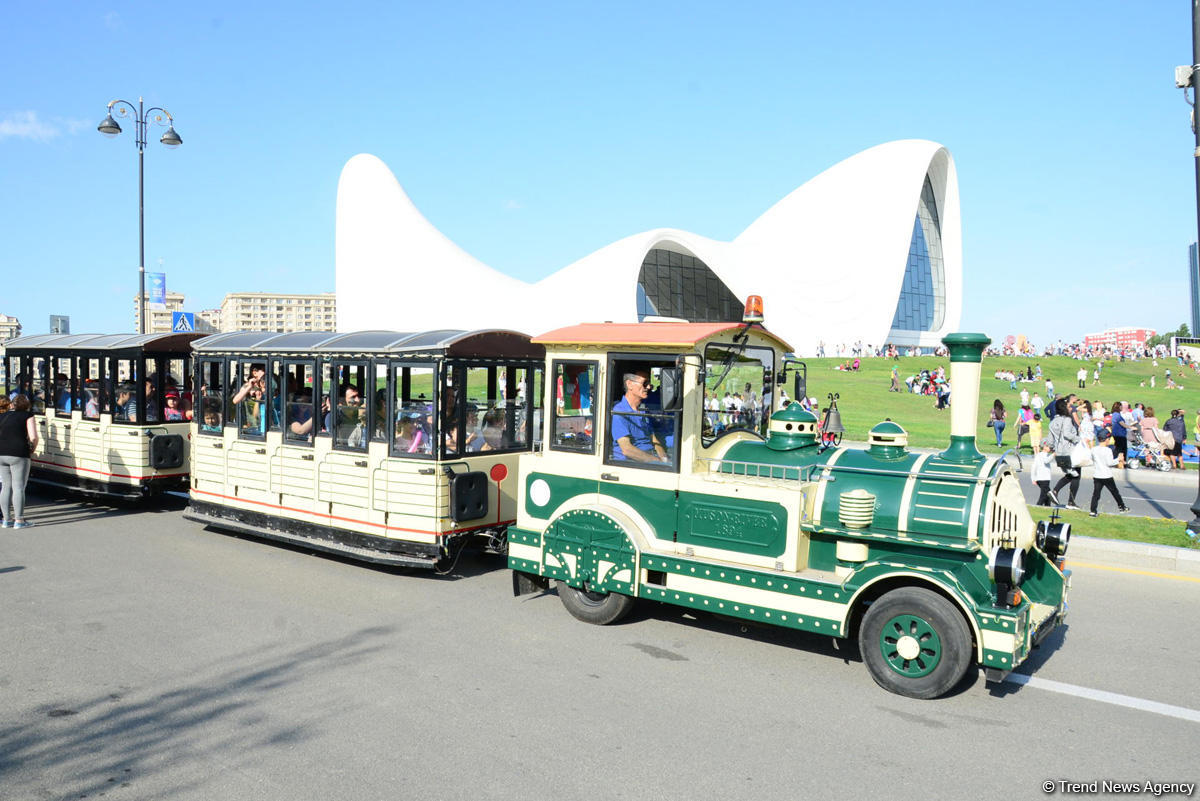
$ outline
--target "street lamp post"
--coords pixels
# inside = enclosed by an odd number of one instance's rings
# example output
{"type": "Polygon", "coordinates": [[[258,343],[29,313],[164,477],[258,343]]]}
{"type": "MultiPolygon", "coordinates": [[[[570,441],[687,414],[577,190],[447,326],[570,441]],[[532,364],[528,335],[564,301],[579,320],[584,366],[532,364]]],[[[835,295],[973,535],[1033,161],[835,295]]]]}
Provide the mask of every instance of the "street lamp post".
{"type": "Polygon", "coordinates": [[[161,143],[170,148],[178,147],[183,142],[173,127],[173,117],[166,109],[159,107],[144,108],[143,98],[139,97],[137,107],[125,100],[113,100],[108,104],[106,117],[98,127],[99,132],[108,137],[114,137],[121,133],[122,129],[112,115],[115,108],[119,116],[132,115],[135,122],[135,141],[138,151],[139,181],[139,290],[138,299],[139,321],[139,334],[146,334],[145,260],[144,255],[144,152],[147,141],[147,130],[150,122],[168,127],[160,139],[161,143]],[[150,115],[160,111],[151,119],[150,115]]]}
{"type": "MultiPolygon", "coordinates": [[[[1200,87],[1200,0],[1193,0],[1192,7],[1193,39],[1193,56],[1188,84],[1192,90],[1192,126],[1195,137],[1194,163],[1196,178],[1197,208],[1197,230],[1200,235],[1200,125],[1197,125],[1196,110],[1197,92],[1200,87]]],[[[1200,487],[1198,487],[1198,495],[1190,509],[1195,517],[1187,525],[1188,533],[1194,538],[1200,538],[1200,487]]],[[[1196,444],[1200,448],[1200,441],[1196,444]]]]}

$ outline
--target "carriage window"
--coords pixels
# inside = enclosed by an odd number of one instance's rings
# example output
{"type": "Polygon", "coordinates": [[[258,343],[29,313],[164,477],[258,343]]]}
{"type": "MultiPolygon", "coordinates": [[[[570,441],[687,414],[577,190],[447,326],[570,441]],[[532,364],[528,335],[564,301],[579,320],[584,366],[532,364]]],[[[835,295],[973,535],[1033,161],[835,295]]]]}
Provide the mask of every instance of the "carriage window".
{"type": "Polygon", "coordinates": [[[70,357],[52,357],[50,361],[54,379],[53,384],[55,412],[57,416],[69,417],[76,406],[73,361],[70,357]]]}
{"type": "Polygon", "coordinates": [[[285,440],[294,443],[311,443],[314,420],[314,366],[310,363],[287,363],[286,368],[287,373],[286,382],[287,401],[285,420],[285,440]]]}
{"type": "Polygon", "coordinates": [[[112,414],[112,406],[115,396],[116,382],[116,369],[115,360],[108,355],[101,358],[101,368],[102,372],[100,398],[100,414],[112,414]]]}
{"type": "Polygon", "coordinates": [[[594,362],[571,362],[555,361],[553,365],[554,395],[551,441],[551,449],[588,453],[594,453],[594,407],[598,365],[594,362]]]}
{"type": "Polygon", "coordinates": [[[232,397],[231,402],[236,411],[239,434],[251,437],[262,437],[266,430],[268,404],[266,374],[266,365],[264,361],[245,361],[238,365],[236,389],[232,397]]]}
{"type": "Polygon", "coordinates": [[[200,361],[195,393],[199,400],[198,409],[195,415],[198,420],[198,429],[201,433],[221,434],[223,429],[224,385],[224,361],[219,359],[200,361]]]}
{"type": "Polygon", "coordinates": [[[393,406],[395,418],[392,446],[393,453],[426,458],[432,455],[433,390],[435,370],[432,364],[398,365],[393,366],[393,406]]]}
{"type": "Polygon", "coordinates": [[[701,411],[703,444],[707,446],[718,437],[729,431],[742,430],[763,433],[770,413],[774,352],[765,348],[742,348],[735,345],[713,344],[705,349],[705,376],[704,407],[701,411]]]}
{"type": "Polygon", "coordinates": [[[540,366],[533,369],[531,377],[531,386],[527,391],[532,400],[532,426],[531,430],[534,448],[539,450],[543,442],[544,402],[544,394],[545,372],[544,367],[540,366]]]}
{"type": "Polygon", "coordinates": [[[113,385],[113,422],[138,423],[142,418],[139,405],[140,393],[136,381],[133,361],[129,359],[113,359],[114,372],[111,377],[113,385]]]}
{"type": "Polygon", "coordinates": [[[656,363],[644,360],[612,361],[609,372],[611,405],[608,420],[608,439],[605,462],[633,467],[660,469],[673,469],[678,462],[679,445],[677,437],[679,412],[662,412],[661,407],[661,369],[673,367],[673,362],[656,363]]]}
{"type": "Polygon", "coordinates": [[[101,412],[101,385],[100,358],[79,358],[80,399],[82,403],[83,415],[84,419],[98,420],[101,412]]]}
{"type": "Polygon", "coordinates": [[[321,367],[320,388],[320,401],[321,405],[319,419],[320,424],[319,433],[328,434],[331,428],[333,399],[334,391],[332,377],[332,366],[328,363],[323,363],[321,367]]]}
{"type": "Polygon", "coordinates": [[[373,406],[371,428],[371,440],[376,441],[385,441],[389,440],[390,418],[388,411],[388,372],[386,364],[380,363],[373,366],[373,375],[371,399],[373,406]]]}
{"type": "Polygon", "coordinates": [[[141,382],[145,407],[144,422],[158,422],[163,419],[162,408],[163,378],[158,369],[157,361],[152,357],[148,357],[139,361],[142,369],[138,373],[145,378],[141,382]]]}
{"type": "Polygon", "coordinates": [[[180,422],[192,419],[193,413],[192,394],[187,388],[184,382],[186,371],[184,359],[178,358],[164,360],[166,371],[162,378],[163,404],[163,419],[168,422],[180,422]]]}
{"type": "Polygon", "coordinates": [[[21,372],[20,357],[13,356],[8,358],[8,367],[6,376],[7,390],[10,397],[25,391],[25,385],[29,377],[21,372]]]}
{"type": "Polygon", "coordinates": [[[30,393],[33,414],[41,414],[45,412],[46,402],[46,375],[48,367],[44,357],[34,356],[32,360],[32,372],[30,393]]]}
{"type": "Polygon", "coordinates": [[[333,399],[334,414],[333,423],[335,447],[342,447],[359,450],[366,450],[368,438],[368,418],[369,408],[364,398],[364,393],[367,389],[367,366],[360,363],[356,364],[339,362],[334,362],[334,373],[337,380],[336,395],[333,399]]]}

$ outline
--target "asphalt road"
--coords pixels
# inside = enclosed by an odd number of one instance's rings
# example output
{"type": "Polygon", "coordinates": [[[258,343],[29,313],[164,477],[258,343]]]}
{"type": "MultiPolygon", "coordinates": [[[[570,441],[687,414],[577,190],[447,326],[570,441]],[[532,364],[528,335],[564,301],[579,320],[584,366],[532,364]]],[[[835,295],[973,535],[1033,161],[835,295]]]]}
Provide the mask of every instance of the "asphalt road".
{"type": "Polygon", "coordinates": [[[920,702],[888,694],[873,684],[853,647],[824,638],[691,615],[645,602],[619,626],[593,627],[571,619],[553,593],[514,599],[500,559],[470,554],[451,577],[376,569],[204,529],[179,518],[179,503],[144,512],[39,498],[31,515],[37,528],[0,532],[0,799],[496,799],[553,797],[563,799],[1042,798],[1045,781],[1197,782],[1200,778],[1200,690],[1196,654],[1200,582],[1087,567],[1075,569],[1069,625],[1039,650],[1029,668],[1034,683],[990,687],[978,679],[946,699],[920,702]]]}

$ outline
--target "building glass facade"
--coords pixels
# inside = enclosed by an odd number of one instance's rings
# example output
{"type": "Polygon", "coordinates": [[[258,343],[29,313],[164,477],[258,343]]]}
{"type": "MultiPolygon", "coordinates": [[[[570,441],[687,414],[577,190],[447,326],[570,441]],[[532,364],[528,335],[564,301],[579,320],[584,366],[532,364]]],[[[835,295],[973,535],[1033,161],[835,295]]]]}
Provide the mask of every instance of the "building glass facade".
{"type": "Polygon", "coordinates": [[[941,225],[931,182],[927,176],[924,182],[914,226],[907,263],[900,294],[891,327],[895,331],[931,331],[939,329],[944,324],[945,310],[945,281],[941,239],[941,225]]]}
{"type": "Polygon", "coordinates": [[[715,322],[740,321],[742,314],[742,304],[708,266],[695,257],[659,248],[649,250],[642,263],[637,284],[637,313],[639,322],[650,316],[681,318],[693,322],[715,322]]]}

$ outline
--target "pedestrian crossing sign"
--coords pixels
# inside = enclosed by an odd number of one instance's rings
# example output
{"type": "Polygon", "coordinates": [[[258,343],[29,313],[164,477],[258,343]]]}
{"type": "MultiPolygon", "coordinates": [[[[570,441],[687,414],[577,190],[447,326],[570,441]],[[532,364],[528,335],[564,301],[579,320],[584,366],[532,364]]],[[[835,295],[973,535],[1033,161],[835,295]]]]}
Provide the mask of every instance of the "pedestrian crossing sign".
{"type": "Polygon", "coordinates": [[[190,333],[195,331],[194,313],[182,312],[172,312],[172,333],[190,333]]]}

